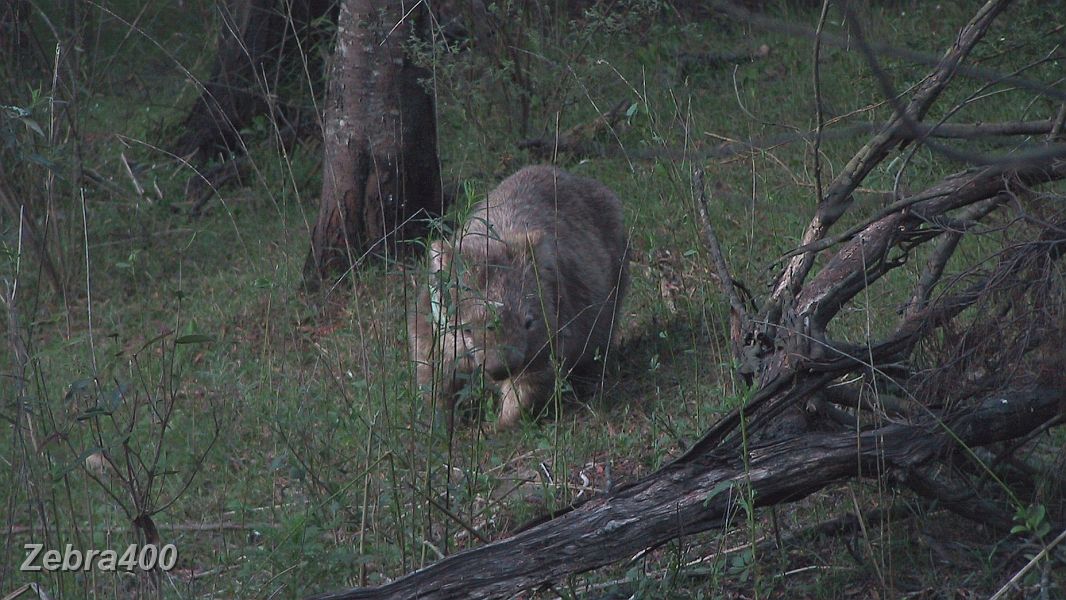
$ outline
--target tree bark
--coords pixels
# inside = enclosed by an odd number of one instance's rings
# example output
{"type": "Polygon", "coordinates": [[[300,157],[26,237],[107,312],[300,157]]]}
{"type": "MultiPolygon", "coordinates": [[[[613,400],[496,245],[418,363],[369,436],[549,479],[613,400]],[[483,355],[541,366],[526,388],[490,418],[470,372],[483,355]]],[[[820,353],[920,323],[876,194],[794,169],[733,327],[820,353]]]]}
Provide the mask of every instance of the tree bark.
{"type": "Polygon", "coordinates": [[[406,12],[400,3],[365,0],[347,0],[342,4],[338,20],[337,45],[333,55],[325,113],[323,183],[320,210],[304,272],[305,287],[315,290],[324,279],[355,266],[368,252],[393,256],[402,250],[401,242],[424,231],[426,218],[443,212],[437,148],[434,101],[422,83],[430,74],[405,58],[402,45],[424,20],[424,4],[406,12]]]}

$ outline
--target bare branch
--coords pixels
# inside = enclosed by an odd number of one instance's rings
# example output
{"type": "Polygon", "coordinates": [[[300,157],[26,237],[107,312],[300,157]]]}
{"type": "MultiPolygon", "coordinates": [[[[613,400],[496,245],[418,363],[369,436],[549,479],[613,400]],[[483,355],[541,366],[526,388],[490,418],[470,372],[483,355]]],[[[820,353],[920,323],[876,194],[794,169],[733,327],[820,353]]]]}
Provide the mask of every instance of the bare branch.
{"type": "Polygon", "coordinates": [[[1060,106],[1057,114],[1053,121],[1046,140],[1049,142],[1063,141],[1063,128],[1066,123],[1066,102],[1063,102],[1060,106]]]}
{"type": "Polygon", "coordinates": [[[947,263],[954,254],[959,242],[966,231],[970,223],[978,221],[992,212],[1002,203],[1002,196],[996,196],[969,206],[960,217],[963,221],[960,225],[945,234],[938,242],[920,276],[917,284],[904,312],[906,319],[927,306],[933,288],[940,280],[947,263]]]}
{"type": "MultiPolygon", "coordinates": [[[[640,160],[663,160],[725,159],[750,152],[757,152],[797,142],[815,142],[820,137],[821,141],[851,138],[881,130],[882,125],[857,123],[850,125],[824,128],[819,135],[818,130],[775,134],[748,140],[728,140],[716,146],[683,149],[666,147],[627,149],[623,152],[614,146],[604,146],[601,151],[591,152],[589,144],[581,147],[581,154],[608,157],[627,157],[640,160]]],[[[940,124],[914,123],[914,129],[904,129],[899,132],[900,139],[906,141],[928,138],[980,139],[997,136],[1034,135],[1045,135],[1054,130],[1054,122],[1045,120],[993,123],[944,123],[940,124]]]]}
{"type": "Polygon", "coordinates": [[[823,0],[815,35],[813,54],[813,86],[814,90],[816,127],[815,136],[813,147],[814,175],[817,197],[821,199],[823,192],[823,186],[821,164],[821,144],[825,124],[824,120],[820,78],[820,65],[821,45],[823,29],[828,12],[829,0],[823,0]]]}
{"type": "Polygon", "coordinates": [[[880,414],[892,417],[906,417],[920,414],[918,406],[909,400],[883,394],[876,394],[860,380],[852,383],[842,383],[827,386],[824,392],[825,399],[833,404],[855,410],[859,410],[873,414],[880,414]]]}
{"type": "Polygon", "coordinates": [[[838,251],[813,280],[800,291],[796,299],[796,314],[810,319],[809,327],[812,335],[818,335],[846,302],[850,300],[860,291],[868,287],[889,270],[899,264],[887,261],[888,251],[898,243],[904,233],[914,233],[904,214],[898,213],[889,216],[869,226],[838,251]]]}
{"type": "MultiPolygon", "coordinates": [[[[853,200],[852,194],[861,182],[902,140],[903,121],[900,114],[896,114],[884,124],[881,131],[854,156],[830,185],[824,196],[819,201],[815,215],[803,235],[802,244],[807,245],[822,239],[834,223],[847,211],[853,200]]],[[[989,0],[960,32],[955,42],[935,68],[921,83],[903,112],[911,121],[920,121],[934,101],[952,79],[959,65],[988,30],[995,18],[1008,4],[1010,0],[989,0]]],[[[790,259],[775,285],[768,306],[780,306],[786,298],[796,295],[814,263],[814,252],[806,252],[790,259]]]]}
{"type": "MultiPolygon", "coordinates": [[[[956,70],[956,75],[979,81],[992,82],[1032,92],[1037,95],[1058,101],[1066,101],[1066,92],[1050,84],[975,66],[959,65],[956,70]]],[[[765,29],[784,33],[813,40],[818,33],[812,28],[757,14],[728,2],[714,2],[714,8],[737,19],[765,29]]],[[[869,45],[878,55],[896,58],[922,65],[935,66],[941,64],[942,58],[930,53],[892,46],[887,44],[873,42],[869,45]]],[[[852,38],[822,32],[822,43],[849,50],[854,44],[852,38]]],[[[1053,28],[1052,32],[1056,32],[1062,27],[1058,26],[1053,28]]]]}
{"type": "Polygon", "coordinates": [[[1043,255],[1052,260],[1057,260],[1066,254],[1066,220],[1047,225],[1039,240],[1015,246],[1002,254],[996,266],[962,292],[942,298],[922,309],[912,311],[902,319],[893,334],[884,340],[861,347],[851,347],[840,345],[828,346],[830,353],[837,354],[838,358],[818,361],[810,367],[813,371],[839,372],[849,364],[856,364],[860,355],[877,361],[888,360],[907,355],[915,345],[932,331],[952,321],[955,317],[981,299],[997,281],[1016,272],[1019,265],[1024,264],[1035,255],[1043,255]]]}
{"type": "Polygon", "coordinates": [[[1007,596],[1018,584],[1026,574],[1036,565],[1046,558],[1056,545],[1066,540],[1066,528],[1059,535],[1050,542],[1028,561],[1024,567],[1020,570],[991,597],[990,600],[999,600],[1007,596]]]}
{"type": "Polygon", "coordinates": [[[712,265],[715,270],[717,283],[730,304],[731,333],[734,355],[739,357],[740,348],[743,344],[743,335],[748,331],[750,320],[743,302],[739,296],[727,262],[722,251],[720,243],[708,216],[709,212],[704,179],[704,174],[702,168],[698,168],[694,171],[692,180],[693,192],[697,199],[698,214],[701,222],[705,246],[711,258],[712,265]]]}
{"type": "Polygon", "coordinates": [[[1053,124],[1052,120],[1037,120],[1033,121],[1019,121],[988,123],[944,123],[936,125],[929,125],[922,123],[916,123],[916,131],[910,133],[922,137],[932,137],[962,139],[976,139],[997,136],[1007,136],[1022,135],[1026,136],[1045,135],[1052,131],[1053,124]]]}
{"type": "Polygon", "coordinates": [[[550,138],[535,138],[518,141],[517,148],[529,150],[532,155],[539,159],[555,162],[560,152],[582,155],[593,153],[591,148],[597,135],[605,131],[614,131],[632,104],[629,99],[622,99],[611,109],[605,113],[599,115],[589,122],[579,124],[550,138]]]}
{"type": "Polygon", "coordinates": [[[808,253],[815,253],[850,239],[875,223],[897,212],[907,209],[926,219],[932,219],[938,214],[986,199],[1005,190],[1003,184],[1013,176],[1021,185],[1035,185],[1066,178],[1066,162],[1060,161],[1049,164],[1038,164],[1007,172],[997,166],[957,173],[949,176],[933,186],[915,195],[896,201],[880,210],[867,219],[839,234],[797,248],[785,254],[782,259],[808,253]]]}
{"type": "Polygon", "coordinates": [[[886,72],[881,68],[876,54],[868,44],[860,24],[850,9],[845,5],[844,12],[850,26],[853,30],[857,45],[865,55],[869,66],[880,86],[883,94],[899,119],[899,125],[906,138],[914,140],[934,151],[954,160],[968,164],[985,165],[998,165],[1002,167],[1027,164],[1033,160],[1056,158],[1062,155],[1056,148],[1042,148],[1023,151],[1013,151],[1001,156],[988,156],[980,153],[964,151],[931,141],[922,132],[918,122],[921,116],[916,117],[899,104],[897,94],[886,72]]]}
{"type": "Polygon", "coordinates": [[[972,521],[993,527],[1003,531],[1009,530],[1012,524],[1011,516],[1006,514],[972,492],[959,492],[927,475],[917,470],[910,470],[904,479],[904,483],[919,495],[937,502],[949,510],[972,521]]]}

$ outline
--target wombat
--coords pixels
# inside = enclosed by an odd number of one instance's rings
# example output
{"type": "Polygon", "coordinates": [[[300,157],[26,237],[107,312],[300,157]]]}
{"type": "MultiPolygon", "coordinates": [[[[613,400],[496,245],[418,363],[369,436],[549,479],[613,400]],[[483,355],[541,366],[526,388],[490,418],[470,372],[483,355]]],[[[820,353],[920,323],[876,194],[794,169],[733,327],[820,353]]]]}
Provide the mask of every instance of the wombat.
{"type": "Polygon", "coordinates": [[[429,277],[408,317],[409,342],[419,386],[436,407],[448,409],[449,427],[457,393],[481,370],[499,388],[501,404],[497,427],[514,426],[523,412],[542,405],[554,392],[557,372],[567,374],[590,366],[609,349],[620,303],[628,286],[627,243],[620,200],[603,184],[547,166],[526,167],[505,180],[483,201],[475,205],[451,241],[432,242],[429,251],[429,277]]]}

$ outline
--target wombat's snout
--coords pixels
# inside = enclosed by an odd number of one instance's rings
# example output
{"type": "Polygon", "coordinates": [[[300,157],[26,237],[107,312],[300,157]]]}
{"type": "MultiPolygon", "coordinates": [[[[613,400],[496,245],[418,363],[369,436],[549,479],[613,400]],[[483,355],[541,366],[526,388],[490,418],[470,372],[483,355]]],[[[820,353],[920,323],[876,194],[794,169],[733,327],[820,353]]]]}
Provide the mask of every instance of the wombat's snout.
{"type": "Polygon", "coordinates": [[[483,367],[485,372],[495,381],[502,381],[510,378],[520,370],[522,366],[522,355],[514,348],[501,348],[494,351],[487,352],[483,367]]]}

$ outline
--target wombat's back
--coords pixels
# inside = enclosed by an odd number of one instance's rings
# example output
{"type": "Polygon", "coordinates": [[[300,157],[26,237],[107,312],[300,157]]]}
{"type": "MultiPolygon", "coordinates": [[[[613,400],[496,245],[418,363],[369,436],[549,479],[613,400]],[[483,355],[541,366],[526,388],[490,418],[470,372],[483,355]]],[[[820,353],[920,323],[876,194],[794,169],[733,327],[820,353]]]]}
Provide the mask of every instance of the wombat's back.
{"type": "Polygon", "coordinates": [[[537,230],[571,245],[587,242],[587,249],[608,251],[621,258],[626,242],[621,202],[608,188],[595,180],[574,175],[550,166],[540,165],[525,167],[506,179],[482,201],[473,208],[465,230],[471,233],[485,233],[489,226],[495,234],[506,237],[511,233],[521,233],[537,230]]]}
{"type": "Polygon", "coordinates": [[[474,207],[464,229],[470,233],[517,240],[532,232],[539,232],[541,242],[553,251],[556,272],[548,275],[555,278],[557,297],[552,301],[558,309],[560,356],[568,366],[579,366],[599,351],[607,351],[616,322],[618,305],[628,286],[627,243],[621,202],[610,189],[595,180],[574,175],[550,166],[530,166],[522,169],[503,181],[485,200],[474,207]]]}

